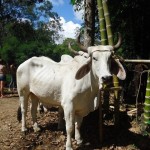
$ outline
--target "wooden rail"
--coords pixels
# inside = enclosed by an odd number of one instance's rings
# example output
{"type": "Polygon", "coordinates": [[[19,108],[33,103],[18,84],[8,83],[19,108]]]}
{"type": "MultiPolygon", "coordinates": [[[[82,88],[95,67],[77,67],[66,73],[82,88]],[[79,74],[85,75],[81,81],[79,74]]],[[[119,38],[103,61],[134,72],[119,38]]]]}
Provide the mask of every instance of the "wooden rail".
{"type": "Polygon", "coordinates": [[[123,61],[131,63],[150,63],[150,60],[138,59],[139,60],[135,59],[126,59],[123,61]]]}

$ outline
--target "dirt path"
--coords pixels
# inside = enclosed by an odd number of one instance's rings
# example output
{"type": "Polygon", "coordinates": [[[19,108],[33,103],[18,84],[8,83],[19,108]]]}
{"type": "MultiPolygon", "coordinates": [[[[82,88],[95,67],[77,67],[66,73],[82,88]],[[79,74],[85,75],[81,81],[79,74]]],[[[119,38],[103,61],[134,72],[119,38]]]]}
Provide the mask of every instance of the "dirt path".
{"type": "Polygon", "coordinates": [[[17,111],[16,112],[19,103],[18,98],[19,97],[14,97],[12,98],[6,98],[0,99],[0,148],[3,149],[8,149],[14,146],[19,138],[20,138],[19,131],[20,125],[17,121],[16,119],[16,115],[17,111]]]}
{"type": "MultiPolygon", "coordinates": [[[[66,135],[65,131],[58,131],[57,128],[58,114],[56,109],[44,114],[38,116],[38,121],[41,127],[41,132],[37,133],[33,133],[31,117],[29,112],[27,118],[27,123],[28,131],[26,136],[22,135],[21,130],[21,124],[17,120],[17,110],[19,102],[18,97],[12,97],[0,99],[0,150],[58,150],[65,150],[66,135]]],[[[96,116],[93,120],[92,116],[94,113],[88,117],[88,121],[85,119],[82,126],[82,135],[85,142],[84,147],[78,147],[73,139],[73,148],[80,150],[115,150],[146,150],[150,149],[150,138],[141,135],[138,127],[135,123],[135,121],[131,121],[126,115],[125,113],[122,114],[120,120],[120,127],[116,133],[115,129],[111,122],[108,121],[104,123],[104,142],[102,147],[100,147],[98,137],[98,127],[97,123],[98,121],[96,116]]]]}

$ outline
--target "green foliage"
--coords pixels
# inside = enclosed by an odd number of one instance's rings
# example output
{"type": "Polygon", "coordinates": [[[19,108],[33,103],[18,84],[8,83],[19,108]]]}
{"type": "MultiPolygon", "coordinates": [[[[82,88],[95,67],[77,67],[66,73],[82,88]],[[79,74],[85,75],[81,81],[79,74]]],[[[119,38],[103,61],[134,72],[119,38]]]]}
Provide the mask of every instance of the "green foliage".
{"type": "MultiPolygon", "coordinates": [[[[0,1],[0,57],[1,57],[8,62],[15,60],[19,64],[25,60],[33,56],[39,56],[44,55],[52,58],[57,61],[59,61],[62,54],[72,54],[68,49],[68,41],[70,40],[75,43],[77,43],[72,39],[66,39],[62,44],[56,45],[54,40],[59,39],[59,32],[61,29],[59,16],[54,12],[52,10],[53,7],[50,1],[35,0],[27,1],[22,1],[10,0],[8,1],[0,1]],[[21,17],[26,19],[26,21],[22,21],[21,17]],[[51,19],[49,23],[49,16],[51,19]]],[[[147,0],[137,0],[133,1],[127,0],[120,0],[119,2],[116,0],[112,0],[108,2],[108,4],[112,26],[112,30],[114,34],[114,43],[116,43],[118,39],[116,32],[121,32],[123,40],[121,48],[117,50],[118,55],[122,56],[125,58],[150,58],[150,54],[149,51],[150,47],[149,43],[150,35],[150,30],[149,26],[150,26],[149,20],[150,16],[149,10],[150,6],[147,0]]],[[[96,8],[95,38],[97,38],[96,44],[99,44],[100,35],[99,32],[99,26],[97,9],[96,8]]],[[[80,10],[83,6],[82,5],[83,0],[70,0],[71,4],[76,5],[76,11],[80,10]]],[[[73,43],[73,48],[77,50],[79,49],[77,45],[73,43]]]]}
{"type": "Polygon", "coordinates": [[[52,12],[52,4],[48,1],[44,1],[44,2],[37,5],[36,1],[32,1],[30,4],[25,1],[17,1],[13,0],[15,1],[8,1],[0,4],[1,9],[0,10],[0,21],[1,19],[0,26],[0,57],[6,61],[8,63],[12,61],[15,61],[18,65],[27,59],[33,56],[42,56],[42,55],[50,57],[54,59],[54,60],[58,60],[60,55],[58,54],[59,50],[55,52],[55,47],[57,47],[56,43],[55,45],[55,40],[59,38],[59,34],[58,33],[61,29],[61,27],[59,21],[59,17],[56,12],[52,12]],[[52,21],[50,21],[49,20],[50,16],[52,19],[52,21]],[[48,24],[46,21],[49,21],[48,24]]]}
{"type": "Polygon", "coordinates": [[[7,62],[11,61],[15,59],[16,51],[19,44],[19,42],[17,38],[13,36],[11,37],[7,37],[4,41],[3,45],[4,45],[1,49],[0,55],[4,57],[1,57],[7,62]]]}
{"type": "MultiPolygon", "coordinates": [[[[62,44],[56,45],[52,39],[52,37],[54,34],[50,30],[46,30],[42,28],[38,29],[35,30],[29,23],[22,23],[17,22],[7,25],[7,29],[9,32],[5,38],[3,38],[3,46],[1,49],[0,54],[5,61],[9,63],[10,62],[14,60],[15,60],[18,65],[29,58],[33,56],[43,56],[43,55],[51,58],[56,61],[60,61],[61,55],[64,54],[68,54],[72,55],[72,54],[68,49],[68,42],[70,41],[75,44],[75,40],[71,39],[66,39],[62,44]],[[29,31],[30,29],[30,33],[29,31]]],[[[79,49],[76,44],[74,47],[75,49],[79,49]]]]}

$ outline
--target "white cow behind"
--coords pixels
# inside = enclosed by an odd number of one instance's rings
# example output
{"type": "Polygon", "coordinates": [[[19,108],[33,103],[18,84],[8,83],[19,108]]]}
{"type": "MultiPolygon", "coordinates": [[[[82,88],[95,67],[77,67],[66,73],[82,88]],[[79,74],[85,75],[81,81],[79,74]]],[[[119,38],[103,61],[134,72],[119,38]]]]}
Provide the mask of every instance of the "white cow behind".
{"type": "Polygon", "coordinates": [[[26,117],[28,102],[28,98],[30,97],[32,102],[31,115],[32,115],[34,131],[39,130],[36,117],[37,107],[39,101],[45,104],[52,105],[61,106],[64,110],[64,115],[66,123],[67,140],[66,143],[66,150],[72,149],[71,139],[72,133],[75,126],[75,138],[78,144],[83,143],[80,134],[80,128],[82,121],[83,117],[89,114],[94,108],[94,104],[93,102],[98,92],[102,88],[102,84],[113,78],[112,77],[112,74],[116,74],[120,80],[124,80],[126,76],[125,70],[118,60],[114,60],[112,56],[113,54],[113,50],[119,46],[112,46],[108,45],[104,46],[100,45],[101,46],[94,46],[88,47],[88,53],[90,57],[83,63],[74,60],[69,63],[57,63],[48,58],[44,59],[40,57],[33,57],[29,59],[20,65],[17,70],[17,87],[20,101],[22,116],[22,126],[21,130],[26,132],[26,117]]]}
{"type": "Polygon", "coordinates": [[[73,57],[69,55],[65,54],[61,56],[61,59],[59,63],[67,63],[73,61],[73,57]]]}

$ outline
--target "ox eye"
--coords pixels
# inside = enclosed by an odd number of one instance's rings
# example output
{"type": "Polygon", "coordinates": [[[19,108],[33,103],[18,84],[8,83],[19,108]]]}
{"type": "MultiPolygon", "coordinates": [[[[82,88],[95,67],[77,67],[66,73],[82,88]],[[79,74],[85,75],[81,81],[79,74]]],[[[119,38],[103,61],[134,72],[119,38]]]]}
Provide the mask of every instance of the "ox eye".
{"type": "Polygon", "coordinates": [[[97,61],[97,58],[95,57],[93,57],[93,60],[97,61]]]}

